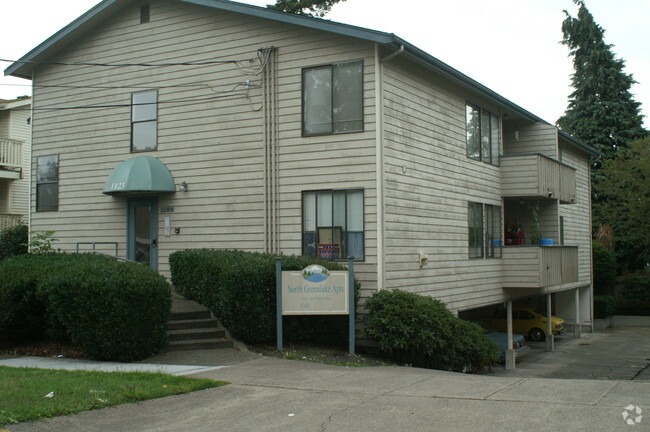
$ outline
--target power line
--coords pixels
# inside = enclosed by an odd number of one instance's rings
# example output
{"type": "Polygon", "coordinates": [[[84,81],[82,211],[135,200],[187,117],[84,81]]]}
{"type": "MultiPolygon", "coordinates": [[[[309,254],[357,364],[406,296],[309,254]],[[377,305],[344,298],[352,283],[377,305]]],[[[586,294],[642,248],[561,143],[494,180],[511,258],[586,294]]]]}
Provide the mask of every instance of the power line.
{"type": "Polygon", "coordinates": [[[220,95],[215,96],[198,98],[186,98],[167,100],[162,100],[155,103],[131,104],[133,103],[115,104],[97,104],[73,106],[50,106],[28,109],[14,109],[11,111],[39,111],[43,112],[56,111],[81,110],[97,110],[132,107],[133,106],[154,105],[158,104],[180,106],[188,106],[210,101],[236,97],[241,96],[248,97],[248,92],[241,92],[233,93],[236,89],[229,91],[222,91],[220,95]]]}
{"type": "Polygon", "coordinates": [[[37,61],[0,59],[0,62],[15,63],[27,64],[46,65],[73,66],[86,66],[109,67],[158,67],[181,66],[199,66],[212,65],[249,63],[255,62],[255,59],[251,58],[250,59],[236,60],[214,60],[165,63],[105,63],[83,62],[71,62],[49,61],[37,61]]]}

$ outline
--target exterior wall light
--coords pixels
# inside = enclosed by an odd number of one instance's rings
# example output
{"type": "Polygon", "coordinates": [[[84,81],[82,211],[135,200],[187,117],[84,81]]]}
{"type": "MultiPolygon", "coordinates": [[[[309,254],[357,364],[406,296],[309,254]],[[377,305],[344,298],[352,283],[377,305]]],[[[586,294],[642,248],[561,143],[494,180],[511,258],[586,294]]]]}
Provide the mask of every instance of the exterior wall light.
{"type": "Polygon", "coordinates": [[[188,185],[184,180],[179,186],[180,193],[181,192],[186,192],[188,189],[188,185]]]}

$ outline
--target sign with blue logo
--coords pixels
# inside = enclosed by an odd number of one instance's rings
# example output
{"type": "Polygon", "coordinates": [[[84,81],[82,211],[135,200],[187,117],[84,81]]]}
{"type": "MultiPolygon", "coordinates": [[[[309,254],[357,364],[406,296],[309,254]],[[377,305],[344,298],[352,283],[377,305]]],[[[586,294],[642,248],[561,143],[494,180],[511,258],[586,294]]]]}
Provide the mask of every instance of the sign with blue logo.
{"type": "Polygon", "coordinates": [[[313,264],[300,271],[282,271],[282,315],[349,315],[349,286],[348,271],[330,271],[319,265],[313,264]]]}

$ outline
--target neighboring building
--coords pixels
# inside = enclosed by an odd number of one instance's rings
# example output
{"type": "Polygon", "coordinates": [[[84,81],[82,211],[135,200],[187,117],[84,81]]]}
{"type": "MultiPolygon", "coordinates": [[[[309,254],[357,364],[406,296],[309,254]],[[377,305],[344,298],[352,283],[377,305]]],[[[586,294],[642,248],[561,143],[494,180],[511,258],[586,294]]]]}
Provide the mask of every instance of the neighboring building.
{"type": "Polygon", "coordinates": [[[592,313],[590,158],[598,153],[536,116],[392,34],[220,0],[152,0],[147,4],[116,0],[105,0],[9,67],[5,73],[34,81],[33,168],[50,172],[46,182],[34,179],[31,230],[55,230],[62,250],[97,248],[146,263],[168,275],[168,258],[171,252],[188,248],[228,248],[343,258],[353,254],[365,297],[376,290],[397,288],[439,298],[457,313],[527,297],[554,293],[555,308],[564,318],[591,325],[592,313]],[[554,242],[554,247],[530,245],[537,219],[541,236],[554,242]]]}
{"type": "Polygon", "coordinates": [[[26,97],[10,101],[0,100],[0,231],[16,225],[21,222],[27,224],[29,217],[30,164],[31,98],[26,97]]]}

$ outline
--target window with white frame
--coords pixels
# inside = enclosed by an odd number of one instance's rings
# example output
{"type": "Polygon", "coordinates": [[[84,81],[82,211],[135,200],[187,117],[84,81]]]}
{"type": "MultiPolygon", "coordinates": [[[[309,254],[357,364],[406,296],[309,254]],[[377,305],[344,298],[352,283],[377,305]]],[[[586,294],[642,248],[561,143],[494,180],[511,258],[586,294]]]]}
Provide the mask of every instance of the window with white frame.
{"type": "Polygon", "coordinates": [[[303,132],[305,136],[363,131],[363,61],[355,61],[303,69],[303,132]]]}
{"type": "Polygon", "coordinates": [[[500,258],[502,255],[502,249],[501,207],[473,202],[468,202],[468,209],[469,249],[469,258],[500,258]]]}
{"type": "Polygon", "coordinates": [[[158,98],[157,89],[138,92],[132,94],[132,114],[131,151],[136,152],[141,151],[156,150],[157,146],[157,124],[158,98]]]}
{"type": "Polygon", "coordinates": [[[343,260],[351,256],[356,260],[364,260],[364,192],[360,189],[350,189],[346,190],[335,190],[307,191],[302,194],[303,227],[302,242],[302,251],[303,255],[317,256],[324,259],[343,260]]]}
{"type": "Polygon", "coordinates": [[[58,155],[38,156],[37,159],[36,192],[36,211],[40,212],[49,211],[58,211],[59,181],[59,160],[58,155]]]}
{"type": "Polygon", "coordinates": [[[499,165],[500,144],[500,122],[499,117],[489,112],[474,105],[468,103],[466,106],[466,126],[467,148],[467,157],[494,165],[499,165]]]}

